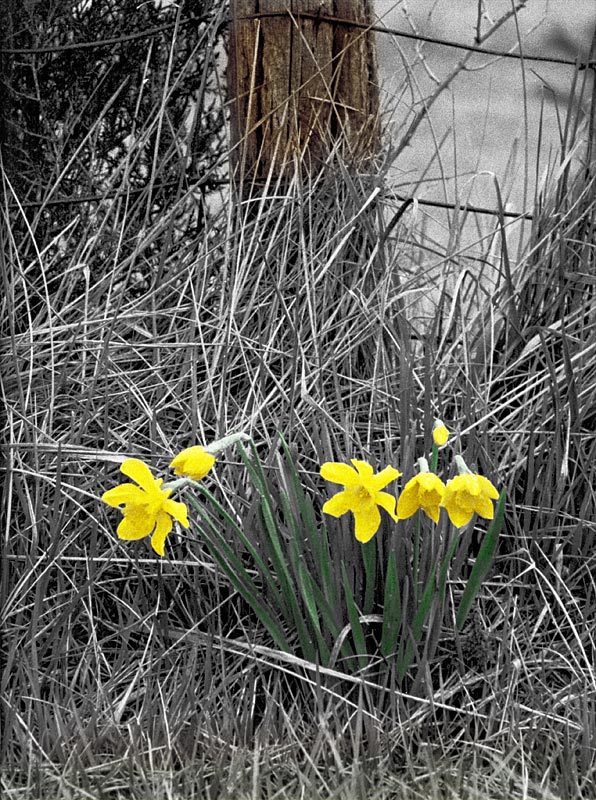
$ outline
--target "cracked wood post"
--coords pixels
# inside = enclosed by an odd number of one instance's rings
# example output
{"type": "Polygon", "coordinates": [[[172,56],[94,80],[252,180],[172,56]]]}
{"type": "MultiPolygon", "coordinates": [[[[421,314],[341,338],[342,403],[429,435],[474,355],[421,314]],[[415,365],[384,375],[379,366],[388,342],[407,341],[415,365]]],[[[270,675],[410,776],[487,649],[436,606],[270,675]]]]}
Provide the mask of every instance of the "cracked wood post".
{"type": "Polygon", "coordinates": [[[346,164],[357,167],[364,165],[379,148],[379,97],[374,33],[365,29],[372,21],[372,0],[231,0],[231,23],[228,53],[228,90],[231,107],[232,164],[238,185],[245,188],[282,175],[286,169],[293,176],[295,162],[300,163],[302,171],[311,174],[320,170],[334,148],[346,164]],[[353,27],[351,21],[362,24],[353,27]]]}

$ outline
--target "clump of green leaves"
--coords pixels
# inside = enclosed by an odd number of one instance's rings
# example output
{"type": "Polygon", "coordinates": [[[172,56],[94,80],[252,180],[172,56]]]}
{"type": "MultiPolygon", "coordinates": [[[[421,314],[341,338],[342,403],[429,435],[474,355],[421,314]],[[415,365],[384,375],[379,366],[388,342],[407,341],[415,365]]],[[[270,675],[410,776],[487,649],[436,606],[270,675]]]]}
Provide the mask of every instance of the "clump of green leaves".
{"type": "MultiPolygon", "coordinates": [[[[103,498],[111,505],[124,504],[119,536],[127,540],[152,535],[152,546],[163,556],[165,538],[172,528],[172,517],[188,526],[185,504],[169,499],[173,489],[186,489],[188,503],[198,519],[200,535],[217,565],[266,629],[276,646],[282,651],[328,667],[341,660],[346,671],[367,669],[379,660],[396,662],[398,679],[402,681],[414,663],[431,660],[442,626],[449,618],[446,587],[455,553],[461,565],[466,559],[470,539],[459,536],[476,511],[492,520],[456,608],[456,626],[462,628],[492,561],[504,517],[505,491],[499,495],[487,479],[471,474],[459,456],[460,473],[446,485],[427,468],[408,483],[395,512],[396,498],[380,490],[401,474],[390,466],[375,476],[369,463],[352,459],[356,469],[342,464],[323,464],[321,474],[344,483],[346,488],[322,507],[337,517],[349,510],[354,514],[361,550],[343,552],[339,532],[329,530],[324,517],[318,519],[313,501],[304,491],[296,461],[282,436],[276,457],[276,472],[266,468],[252,439],[237,433],[208,448],[190,447],[171,462],[181,478],[170,484],[155,479],[144,463],[132,458],[121,466],[126,475],[132,475],[140,486],[126,484],[107,491],[103,498]],[[206,476],[216,460],[211,452],[236,443],[248,477],[251,501],[245,509],[230,510],[199,479],[206,476]],[[398,551],[390,545],[384,548],[384,560],[378,558],[376,536],[381,520],[377,505],[382,505],[395,522],[415,516],[410,560],[398,563],[398,551]],[[439,502],[460,527],[443,525],[437,530],[424,531],[425,517],[435,525],[439,520],[439,502]],[[437,508],[429,506],[416,478],[434,476],[432,494],[437,496],[437,508]],[[367,625],[381,626],[378,642],[366,635],[367,625]],[[496,516],[489,499],[498,498],[496,516]]],[[[436,469],[439,449],[434,443],[430,464],[436,469]]]]}

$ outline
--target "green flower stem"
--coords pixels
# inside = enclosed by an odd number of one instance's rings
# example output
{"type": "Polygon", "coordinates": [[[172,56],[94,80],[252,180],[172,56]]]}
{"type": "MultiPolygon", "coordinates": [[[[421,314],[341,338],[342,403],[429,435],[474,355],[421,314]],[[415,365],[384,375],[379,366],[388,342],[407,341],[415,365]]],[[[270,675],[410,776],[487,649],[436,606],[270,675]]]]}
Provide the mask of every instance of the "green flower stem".
{"type": "Polygon", "coordinates": [[[431,454],[430,465],[430,471],[436,473],[438,465],[438,457],[439,449],[437,445],[433,443],[431,454]]]}
{"type": "Polygon", "coordinates": [[[387,658],[396,652],[399,635],[402,624],[401,611],[401,599],[399,581],[397,572],[395,551],[391,550],[386,572],[384,598],[382,631],[380,649],[381,655],[387,658]]]}
{"type": "Polygon", "coordinates": [[[418,583],[419,573],[420,549],[420,539],[421,517],[422,511],[419,510],[416,514],[414,529],[413,552],[413,590],[415,603],[417,606],[419,593],[418,583]]]}
{"type": "MultiPolygon", "coordinates": [[[[418,583],[420,563],[420,517],[421,511],[416,512],[413,548],[413,590],[415,603],[417,606],[419,595],[419,588],[418,583]]],[[[428,461],[425,457],[419,457],[418,462],[419,470],[420,474],[430,472],[428,461]]]]}
{"type": "Polygon", "coordinates": [[[345,564],[342,558],[341,566],[344,583],[345,596],[347,611],[357,655],[357,662],[360,669],[365,669],[368,665],[369,659],[366,652],[366,642],[363,629],[360,620],[360,615],[356,604],[354,598],[345,564]]]}
{"type": "Polygon", "coordinates": [[[435,582],[435,578],[437,567],[436,562],[432,569],[419,605],[416,602],[417,608],[411,628],[400,649],[400,656],[398,659],[397,672],[400,681],[403,680],[412,661],[414,656],[414,648],[418,646],[421,638],[424,624],[428,616],[433,599],[436,591],[435,582]]]}
{"type": "Polygon", "coordinates": [[[362,544],[362,552],[365,570],[365,594],[363,608],[363,613],[366,615],[371,613],[373,608],[374,593],[376,582],[376,549],[377,545],[374,538],[362,544]]]}
{"type": "MultiPolygon", "coordinates": [[[[327,640],[336,641],[340,633],[341,626],[334,618],[334,613],[320,587],[321,578],[315,579],[306,565],[307,557],[303,550],[303,544],[302,540],[304,533],[305,516],[298,511],[296,504],[291,502],[287,493],[283,491],[279,494],[283,513],[288,522],[291,533],[289,556],[292,569],[310,622],[316,638],[322,663],[328,664],[330,659],[330,651],[327,640]]],[[[341,654],[348,658],[351,653],[346,642],[341,654]]],[[[321,575],[320,566],[316,558],[314,562],[315,575],[321,575]]],[[[305,543],[309,543],[313,537],[308,536],[305,543]]],[[[337,615],[336,606],[334,610],[337,615]]]]}
{"type": "Polygon", "coordinates": [[[298,567],[298,582],[311,625],[315,632],[318,650],[321,659],[324,664],[328,664],[330,659],[330,649],[325,640],[321,629],[319,615],[315,596],[313,580],[308,571],[300,561],[298,567]]]}
{"type": "Polygon", "coordinates": [[[294,625],[297,631],[301,645],[302,651],[306,658],[311,661],[315,661],[315,652],[311,638],[304,624],[304,616],[297,600],[299,596],[290,572],[288,563],[285,557],[281,543],[280,536],[268,497],[261,497],[261,510],[271,546],[270,554],[289,612],[286,616],[294,625]]]}
{"type": "Polygon", "coordinates": [[[303,648],[308,657],[312,657],[310,650],[310,640],[304,627],[303,616],[296,599],[297,592],[281,542],[280,532],[273,511],[274,503],[262,467],[256,448],[251,440],[249,444],[252,452],[252,460],[241,443],[239,449],[242,460],[260,496],[260,507],[264,529],[267,536],[266,542],[273,567],[279,581],[283,598],[284,617],[293,622],[298,633],[303,648]]]}
{"type": "MultiPolygon", "coordinates": [[[[341,627],[333,618],[333,612],[337,613],[337,602],[333,603],[332,610],[319,588],[321,573],[329,572],[328,545],[312,559],[313,551],[305,546],[309,541],[317,541],[318,533],[311,505],[310,511],[306,511],[307,501],[300,487],[297,500],[282,490],[273,497],[255,445],[251,440],[249,444],[250,453],[239,443],[239,449],[242,460],[259,495],[264,537],[262,541],[267,549],[274,573],[278,579],[285,607],[284,616],[289,628],[297,632],[301,651],[308,660],[328,661],[330,657],[328,641],[336,639],[341,627]],[[285,521],[281,528],[276,509],[280,505],[285,521]],[[308,568],[314,561],[315,570],[313,576],[308,568]],[[321,620],[324,624],[326,637],[321,629],[321,620]]],[[[290,453],[286,451],[287,461],[295,478],[285,483],[289,490],[300,483],[290,453]]],[[[281,473],[283,478],[284,471],[282,462],[281,473]]],[[[349,648],[341,648],[344,653],[349,648]]]]}
{"type": "Polygon", "coordinates": [[[438,582],[440,604],[443,606],[445,597],[447,577],[450,564],[460,539],[460,530],[455,528],[455,533],[451,542],[449,545],[440,570],[438,582]]]}

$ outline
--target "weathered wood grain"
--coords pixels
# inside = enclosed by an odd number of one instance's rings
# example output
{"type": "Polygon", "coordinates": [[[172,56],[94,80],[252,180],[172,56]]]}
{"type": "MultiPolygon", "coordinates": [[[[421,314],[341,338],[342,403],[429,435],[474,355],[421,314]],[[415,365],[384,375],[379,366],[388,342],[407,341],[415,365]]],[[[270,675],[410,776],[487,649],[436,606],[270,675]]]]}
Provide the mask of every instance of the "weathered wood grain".
{"type": "Polygon", "coordinates": [[[229,43],[228,85],[231,107],[231,136],[236,171],[243,183],[275,177],[298,159],[308,173],[320,170],[332,149],[338,148],[347,164],[358,165],[375,153],[379,138],[378,110],[379,100],[376,59],[373,34],[325,19],[330,17],[366,22],[371,21],[371,0],[231,0],[232,20],[229,43]],[[320,15],[321,19],[303,18],[304,13],[320,15]]]}

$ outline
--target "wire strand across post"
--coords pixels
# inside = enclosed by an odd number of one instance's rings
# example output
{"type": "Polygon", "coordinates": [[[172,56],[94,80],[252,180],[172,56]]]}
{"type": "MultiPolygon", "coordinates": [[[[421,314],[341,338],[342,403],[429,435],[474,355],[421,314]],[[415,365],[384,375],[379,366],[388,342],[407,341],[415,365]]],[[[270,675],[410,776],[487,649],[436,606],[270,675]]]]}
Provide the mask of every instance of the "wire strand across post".
{"type": "Polygon", "coordinates": [[[298,162],[311,174],[321,168],[331,152],[339,150],[345,162],[359,163],[376,153],[379,143],[379,97],[374,40],[371,32],[372,6],[370,0],[300,0],[232,0],[228,74],[231,115],[230,127],[236,172],[241,184],[263,181],[280,175],[287,165],[298,162]],[[335,6],[345,18],[353,18],[355,24],[336,26],[317,17],[318,11],[328,19],[335,6]]]}

